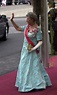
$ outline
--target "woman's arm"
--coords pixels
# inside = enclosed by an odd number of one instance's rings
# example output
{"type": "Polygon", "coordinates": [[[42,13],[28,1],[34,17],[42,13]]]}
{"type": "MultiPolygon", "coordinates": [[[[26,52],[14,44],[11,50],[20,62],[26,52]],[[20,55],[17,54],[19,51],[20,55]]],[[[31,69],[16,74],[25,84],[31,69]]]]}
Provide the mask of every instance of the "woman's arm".
{"type": "Polygon", "coordinates": [[[41,41],[40,40],[37,44],[37,45],[34,46],[29,52],[36,50],[37,48],[41,46],[43,42],[41,41]]]}
{"type": "Polygon", "coordinates": [[[36,44],[38,45],[34,45],[36,46],[31,49],[34,50],[35,50],[42,45],[42,41],[40,41],[36,44]]]}
{"type": "Polygon", "coordinates": [[[17,31],[22,31],[22,28],[16,24],[13,20],[12,18],[11,21],[14,27],[17,31]]]}
{"type": "Polygon", "coordinates": [[[11,16],[10,20],[12,23],[14,27],[17,31],[22,31],[22,28],[15,23],[13,19],[14,19],[14,13],[12,13],[12,18],[11,16]]]}

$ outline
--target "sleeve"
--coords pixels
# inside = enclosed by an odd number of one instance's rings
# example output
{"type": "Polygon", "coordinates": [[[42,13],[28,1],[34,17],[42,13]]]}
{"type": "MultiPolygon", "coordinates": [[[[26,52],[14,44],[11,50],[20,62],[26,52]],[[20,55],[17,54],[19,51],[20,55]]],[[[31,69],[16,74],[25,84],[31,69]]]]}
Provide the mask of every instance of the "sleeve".
{"type": "Polygon", "coordinates": [[[43,40],[42,39],[42,33],[41,28],[38,28],[38,31],[36,37],[37,41],[43,40]]]}
{"type": "Polygon", "coordinates": [[[25,26],[21,26],[23,32],[25,30],[26,26],[25,24],[25,26]]]}

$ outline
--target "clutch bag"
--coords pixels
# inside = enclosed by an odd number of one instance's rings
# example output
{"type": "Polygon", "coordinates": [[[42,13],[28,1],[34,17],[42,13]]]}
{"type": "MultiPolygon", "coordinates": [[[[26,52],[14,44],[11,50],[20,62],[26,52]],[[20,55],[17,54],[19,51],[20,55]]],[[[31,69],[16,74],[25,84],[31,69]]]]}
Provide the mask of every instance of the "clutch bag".
{"type": "Polygon", "coordinates": [[[29,43],[27,48],[29,52],[33,46],[30,44],[29,43]]]}

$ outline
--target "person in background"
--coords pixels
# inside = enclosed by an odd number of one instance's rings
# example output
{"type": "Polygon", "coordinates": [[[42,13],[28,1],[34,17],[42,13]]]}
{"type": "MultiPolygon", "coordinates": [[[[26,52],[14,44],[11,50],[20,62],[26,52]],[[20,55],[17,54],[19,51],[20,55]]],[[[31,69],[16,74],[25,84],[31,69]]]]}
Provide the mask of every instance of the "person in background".
{"type": "MultiPolygon", "coordinates": [[[[52,54],[51,50],[52,52],[51,47],[51,36],[50,29],[50,25],[52,22],[50,20],[51,15],[50,17],[50,15],[52,10],[54,10],[55,5],[53,4],[55,4],[54,1],[48,1],[48,40],[49,46],[48,44],[49,54],[52,54]]],[[[53,13],[54,13],[55,12],[53,12],[53,13]]],[[[52,15],[53,17],[53,14],[52,15]]]]}
{"type": "Polygon", "coordinates": [[[49,7],[50,9],[48,13],[49,23],[49,30],[51,31],[50,34],[50,41],[52,45],[52,40],[53,42],[53,46],[51,48],[53,47],[54,51],[54,53],[52,54],[57,55],[57,8],[55,6],[55,2],[53,1],[54,2],[49,2],[49,7]]]}
{"type": "Polygon", "coordinates": [[[28,92],[35,89],[37,90],[46,89],[47,86],[51,86],[52,84],[50,80],[49,76],[44,68],[43,64],[41,60],[41,54],[40,56],[41,49],[42,48],[40,48],[43,42],[42,39],[42,35],[40,27],[38,26],[36,22],[37,22],[37,15],[35,13],[31,12],[29,12],[26,16],[26,20],[27,24],[26,26],[22,26],[22,27],[17,25],[14,21],[13,18],[14,20],[14,15],[13,13],[10,19],[15,29],[20,32],[20,31],[24,33],[24,40],[22,49],[21,54],[20,62],[18,68],[16,79],[15,86],[18,87],[18,91],[23,92],[28,92]]]}
{"type": "Polygon", "coordinates": [[[6,0],[2,0],[2,6],[6,6],[6,0]]]}

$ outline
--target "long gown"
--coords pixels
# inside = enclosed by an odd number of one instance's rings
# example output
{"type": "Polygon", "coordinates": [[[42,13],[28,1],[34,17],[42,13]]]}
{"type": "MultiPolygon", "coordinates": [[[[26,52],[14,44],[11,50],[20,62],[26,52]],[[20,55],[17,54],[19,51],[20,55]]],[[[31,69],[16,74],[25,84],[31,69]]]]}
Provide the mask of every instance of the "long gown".
{"type": "MultiPolygon", "coordinates": [[[[16,80],[15,86],[18,87],[18,91],[22,92],[26,92],[30,91],[34,89],[46,89],[46,86],[51,86],[52,85],[50,80],[49,76],[44,68],[43,63],[41,61],[41,53],[39,52],[37,55],[36,51],[28,52],[27,48],[28,44],[28,42],[25,36],[24,35],[24,40],[22,49],[21,54],[20,62],[18,68],[16,80]]],[[[36,45],[39,40],[42,40],[42,35],[41,30],[38,26],[38,32],[34,33],[32,33],[28,32],[28,35],[32,41],[33,41],[36,45]]],[[[26,27],[27,26],[25,26],[21,28],[23,29],[24,32],[26,27]]],[[[40,47],[37,49],[40,51],[40,47]]]]}

